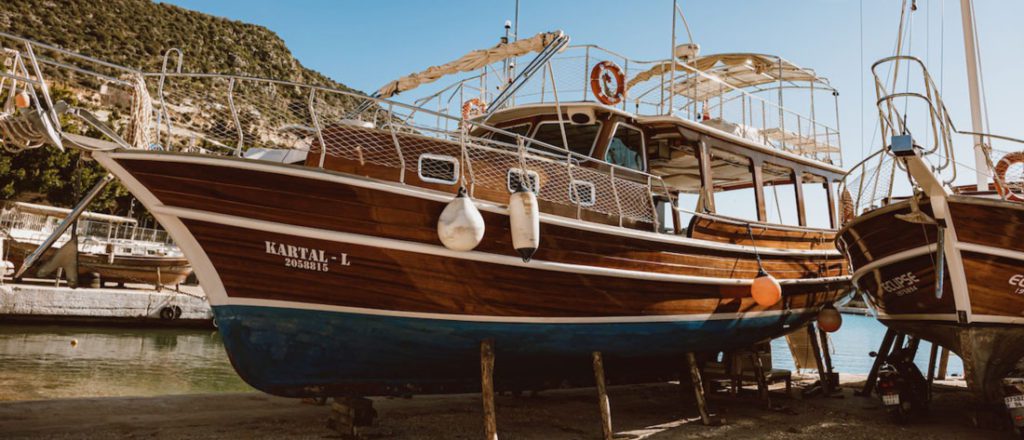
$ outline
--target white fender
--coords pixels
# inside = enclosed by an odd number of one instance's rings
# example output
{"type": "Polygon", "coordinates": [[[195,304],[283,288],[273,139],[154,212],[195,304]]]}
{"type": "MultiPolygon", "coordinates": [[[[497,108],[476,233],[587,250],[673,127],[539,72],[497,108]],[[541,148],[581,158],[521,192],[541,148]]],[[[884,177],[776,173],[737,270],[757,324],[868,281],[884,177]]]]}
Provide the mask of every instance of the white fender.
{"type": "Polygon", "coordinates": [[[437,224],[438,237],[445,247],[458,251],[469,251],[475,248],[482,240],[485,230],[485,224],[482,216],[470,198],[466,196],[465,189],[460,187],[458,195],[451,201],[447,205],[439,217],[437,224]]]}
{"type": "Polygon", "coordinates": [[[509,212],[513,245],[525,262],[529,262],[539,246],[540,238],[539,223],[539,210],[536,195],[527,189],[521,187],[510,195],[509,206],[509,212]]]}

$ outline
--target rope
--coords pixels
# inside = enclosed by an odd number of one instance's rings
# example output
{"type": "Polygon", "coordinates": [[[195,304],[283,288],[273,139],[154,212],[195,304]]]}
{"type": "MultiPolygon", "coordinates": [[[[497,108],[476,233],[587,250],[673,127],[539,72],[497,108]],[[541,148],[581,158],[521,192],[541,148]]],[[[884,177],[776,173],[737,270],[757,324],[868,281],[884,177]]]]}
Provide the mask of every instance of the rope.
{"type": "Polygon", "coordinates": [[[152,99],[149,93],[143,76],[139,73],[135,73],[130,76],[129,80],[133,85],[133,96],[130,119],[126,139],[126,141],[136,148],[143,149],[147,149],[151,144],[149,129],[152,121],[153,109],[152,99]]]}

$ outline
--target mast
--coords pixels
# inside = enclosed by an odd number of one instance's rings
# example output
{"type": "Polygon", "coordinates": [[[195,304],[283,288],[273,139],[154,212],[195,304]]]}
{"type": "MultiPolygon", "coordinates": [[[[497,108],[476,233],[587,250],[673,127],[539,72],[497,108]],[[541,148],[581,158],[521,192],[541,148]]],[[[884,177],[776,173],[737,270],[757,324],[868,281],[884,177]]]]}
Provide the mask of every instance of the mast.
{"type": "MultiPolygon", "coordinates": [[[[972,0],[961,0],[961,10],[968,80],[968,89],[970,100],[972,128],[975,133],[985,133],[982,116],[979,83],[978,63],[974,24],[972,0]]],[[[983,144],[984,140],[981,135],[974,135],[974,148],[976,179],[976,191],[983,191],[988,189],[988,168],[983,144]]]]}

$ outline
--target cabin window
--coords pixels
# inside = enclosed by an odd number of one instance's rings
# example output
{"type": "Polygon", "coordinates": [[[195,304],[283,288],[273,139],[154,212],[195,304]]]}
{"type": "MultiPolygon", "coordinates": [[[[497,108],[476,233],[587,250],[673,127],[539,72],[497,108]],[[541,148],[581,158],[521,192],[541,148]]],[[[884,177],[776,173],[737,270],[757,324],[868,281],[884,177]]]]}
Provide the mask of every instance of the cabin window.
{"type": "Polygon", "coordinates": [[[830,207],[828,197],[827,179],[821,176],[804,173],[802,180],[802,189],[806,214],[807,226],[811,227],[827,229],[832,227],[829,212],[830,207]]]}
{"type": "Polygon", "coordinates": [[[765,162],[762,167],[767,218],[768,222],[780,224],[799,226],[799,217],[797,209],[795,186],[793,180],[793,169],[765,162]]]}
{"type": "MultiPolygon", "coordinates": [[[[501,130],[521,136],[526,137],[528,134],[532,125],[528,123],[507,127],[499,127],[501,130]]],[[[491,132],[491,139],[495,141],[513,145],[518,145],[517,138],[511,135],[495,132],[491,132]]]]}
{"type": "Polygon", "coordinates": [[[756,190],[753,186],[753,175],[751,171],[751,160],[744,156],[713,148],[710,152],[713,171],[714,187],[719,190],[715,193],[715,212],[720,215],[754,221],[758,221],[756,190]]]}
{"type": "Polygon", "coordinates": [[[582,206],[593,206],[596,201],[596,192],[595,185],[590,182],[579,180],[573,180],[569,192],[569,198],[572,203],[582,206]]]}
{"type": "MultiPolygon", "coordinates": [[[[569,142],[568,151],[585,156],[590,156],[598,136],[601,130],[602,123],[597,123],[585,125],[577,125],[570,123],[567,119],[564,123],[566,140],[569,142]]],[[[565,148],[562,138],[562,134],[557,121],[548,121],[540,124],[532,138],[549,145],[565,148]]]]}
{"type": "Polygon", "coordinates": [[[700,198],[698,193],[691,193],[681,192],[677,194],[677,197],[675,209],[679,210],[680,224],[680,229],[683,230],[683,234],[685,234],[685,230],[688,228],[694,212],[699,212],[700,210],[698,203],[700,198]]]}
{"type": "Polygon", "coordinates": [[[459,161],[452,156],[429,154],[421,154],[418,163],[418,175],[421,180],[425,182],[444,184],[451,185],[457,183],[459,176],[459,161]]]}
{"type": "MultiPolygon", "coordinates": [[[[519,186],[523,174],[521,169],[517,168],[512,168],[508,170],[507,177],[507,188],[510,193],[514,192],[519,186]]],[[[527,181],[523,183],[528,189],[536,194],[539,194],[539,175],[534,171],[528,170],[526,171],[527,181]]]]}
{"type": "Polygon", "coordinates": [[[646,163],[644,159],[644,153],[645,149],[642,131],[634,127],[620,123],[616,128],[615,133],[610,142],[604,160],[607,162],[624,167],[641,171],[646,171],[646,163]]]}

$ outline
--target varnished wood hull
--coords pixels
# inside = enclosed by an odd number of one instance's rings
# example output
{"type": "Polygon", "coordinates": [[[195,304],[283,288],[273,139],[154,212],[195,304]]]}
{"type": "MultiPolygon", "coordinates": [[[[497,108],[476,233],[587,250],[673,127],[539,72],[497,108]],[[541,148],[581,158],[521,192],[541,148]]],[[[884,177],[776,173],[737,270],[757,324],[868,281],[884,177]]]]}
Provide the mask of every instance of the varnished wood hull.
{"type": "Polygon", "coordinates": [[[116,153],[96,155],[98,160],[120,178],[170,232],[192,262],[209,297],[233,365],[245,380],[264,391],[287,396],[467,391],[479,386],[478,346],[483,339],[495,340],[499,380],[507,387],[538,387],[590,381],[590,352],[604,351],[612,376],[629,381],[671,377],[680,370],[684,352],[732,349],[784,334],[811,320],[822,305],[836,301],[849,291],[844,263],[835,252],[760,249],[767,268],[783,280],[784,300],[773,307],[759,307],[749,296],[749,282],[758,268],[750,248],[544,217],[540,249],[530,263],[524,263],[511,247],[508,216],[500,205],[482,205],[487,231],[481,245],[471,253],[446,250],[436,238],[435,221],[451,195],[326,171],[233,159],[168,154],[116,153]]]}
{"type": "MultiPolygon", "coordinates": [[[[852,263],[855,286],[868,297],[883,323],[893,328],[940,344],[949,348],[964,358],[969,384],[979,395],[992,400],[999,397],[998,380],[1011,370],[1024,353],[1024,243],[1024,204],[965,196],[951,196],[948,200],[949,212],[944,247],[941,290],[937,285],[937,225],[913,223],[896,218],[911,212],[910,201],[905,201],[881,208],[856,219],[840,232],[837,244],[852,263]]],[[[932,216],[932,207],[926,199],[920,206],[921,211],[932,216]]]]}
{"type": "MultiPolygon", "coordinates": [[[[98,274],[103,282],[129,283],[143,283],[157,285],[171,286],[182,283],[192,272],[192,268],[186,258],[182,257],[152,256],[138,256],[116,255],[112,261],[107,254],[80,253],[78,257],[79,276],[84,279],[90,277],[94,274],[98,274]]],[[[9,242],[8,258],[16,267],[20,267],[25,257],[37,248],[37,244],[20,242],[13,240],[9,242]]],[[[49,259],[56,253],[56,249],[50,249],[43,257],[43,261],[49,259]]]]}

